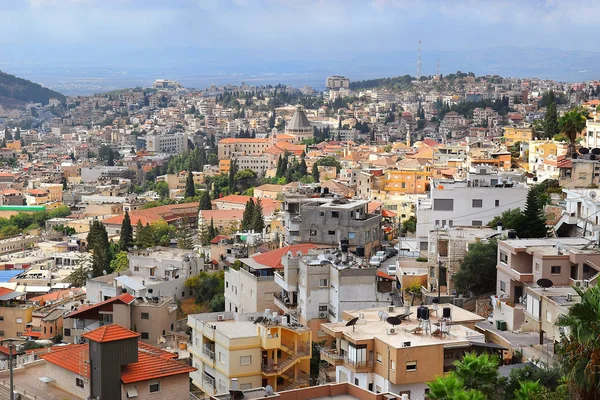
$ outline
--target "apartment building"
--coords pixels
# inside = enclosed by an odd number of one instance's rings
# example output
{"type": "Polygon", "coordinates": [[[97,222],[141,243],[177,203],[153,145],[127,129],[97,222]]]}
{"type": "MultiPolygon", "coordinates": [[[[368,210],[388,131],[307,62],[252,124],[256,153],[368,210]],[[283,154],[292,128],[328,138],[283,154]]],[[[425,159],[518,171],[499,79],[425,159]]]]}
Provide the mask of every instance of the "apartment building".
{"type": "Polygon", "coordinates": [[[494,314],[494,319],[506,321],[508,330],[517,330],[528,321],[525,311],[530,304],[526,305],[525,296],[527,287],[536,287],[538,280],[543,278],[551,280],[554,286],[571,286],[586,287],[597,283],[600,271],[600,252],[593,248],[594,241],[584,238],[549,238],[545,239],[511,239],[498,241],[497,280],[496,295],[493,300],[494,314]]]}
{"type": "Polygon", "coordinates": [[[591,154],[577,156],[580,158],[565,159],[558,163],[559,175],[559,183],[561,187],[568,188],[584,188],[596,186],[600,186],[600,159],[596,159],[598,156],[591,154]]]}
{"type": "Polygon", "coordinates": [[[392,196],[401,196],[407,194],[425,194],[429,188],[429,180],[431,176],[431,172],[423,169],[416,160],[413,160],[415,165],[414,168],[408,168],[400,170],[391,170],[387,171],[387,177],[384,189],[386,193],[392,196]]]}
{"type": "Polygon", "coordinates": [[[562,191],[565,197],[564,209],[560,220],[555,224],[554,228],[559,237],[566,237],[581,236],[591,238],[598,240],[600,232],[600,190],[583,188],[579,189],[570,189],[564,188],[562,191]]]}
{"type": "Polygon", "coordinates": [[[517,180],[523,180],[522,176],[500,174],[486,167],[478,167],[468,174],[467,179],[462,181],[450,180],[434,180],[429,198],[418,200],[416,210],[417,222],[416,236],[420,250],[427,250],[429,232],[441,227],[466,226],[478,227],[485,226],[495,217],[510,209],[519,208],[524,209],[528,188],[517,180]]]}
{"type": "Polygon", "coordinates": [[[313,336],[323,341],[323,334],[319,327],[325,322],[340,322],[344,311],[359,308],[388,305],[392,302],[391,291],[391,282],[394,278],[387,276],[368,264],[364,258],[348,253],[347,240],[342,240],[341,249],[310,249],[307,255],[289,254],[280,260],[284,268],[274,271],[275,282],[280,289],[274,293],[276,306],[286,315],[290,315],[292,320],[310,328],[313,332],[313,336]]]}
{"type": "Polygon", "coordinates": [[[35,308],[33,303],[25,301],[25,294],[21,292],[17,292],[6,288],[0,288],[0,337],[4,338],[15,337],[22,337],[27,330],[27,326],[32,320],[32,314],[35,308]]]}
{"type": "Polygon", "coordinates": [[[382,214],[369,214],[367,208],[368,200],[351,200],[340,198],[334,198],[325,193],[320,197],[314,198],[310,192],[299,192],[286,195],[283,207],[284,213],[284,239],[286,243],[311,243],[329,246],[337,246],[342,238],[348,238],[351,250],[363,246],[365,255],[369,256],[374,249],[380,246],[382,214]]]}
{"type": "Polygon", "coordinates": [[[275,296],[281,289],[275,281],[275,272],[282,270],[287,259],[291,256],[296,257],[300,255],[307,254],[309,250],[318,247],[313,244],[307,243],[287,246],[261,254],[255,254],[245,258],[239,258],[243,266],[238,270],[231,267],[225,269],[225,310],[240,313],[250,313],[261,312],[267,309],[276,310],[275,296]]]}
{"type": "Polygon", "coordinates": [[[177,306],[172,302],[172,298],[154,296],[137,298],[127,293],[124,293],[92,305],[83,305],[63,316],[63,340],[67,342],[77,344],[82,342],[86,333],[103,326],[113,324],[117,324],[127,329],[131,329],[140,333],[140,340],[149,344],[159,344],[160,338],[175,328],[177,306]]]}
{"type": "MultiPolygon", "coordinates": [[[[175,174],[169,174],[158,176],[156,178],[156,182],[165,182],[168,184],[169,190],[178,191],[182,191],[185,189],[188,173],[187,171],[183,171],[175,174]]],[[[204,183],[204,173],[202,172],[193,171],[192,174],[195,187],[204,183]]]]}
{"type": "Polygon", "coordinates": [[[188,347],[192,360],[192,364],[197,370],[189,375],[193,384],[209,396],[228,392],[231,380],[236,379],[241,391],[270,385],[275,390],[288,390],[309,385],[310,361],[312,350],[312,336],[310,330],[298,324],[291,324],[284,318],[271,313],[267,309],[266,313],[250,314],[242,314],[230,312],[189,315],[187,324],[191,329],[191,341],[188,347]]]}
{"type": "Polygon", "coordinates": [[[506,147],[511,146],[518,142],[530,141],[530,140],[534,139],[533,135],[534,133],[532,128],[524,128],[510,127],[506,126],[508,127],[504,127],[504,136],[506,147]]]}
{"type": "Polygon", "coordinates": [[[272,145],[270,140],[266,139],[248,138],[226,138],[218,141],[218,155],[219,159],[225,159],[234,158],[239,155],[260,155],[272,145]]]}
{"type": "Polygon", "coordinates": [[[454,361],[461,358],[467,352],[491,352],[501,355],[505,349],[500,346],[485,343],[485,335],[474,330],[475,323],[484,319],[480,316],[450,304],[438,304],[437,311],[433,308],[427,309],[427,319],[416,317],[422,315],[419,307],[385,307],[351,310],[344,312],[342,322],[326,323],[320,325],[331,345],[321,350],[321,360],[327,361],[335,370],[335,382],[340,383],[347,382],[375,393],[390,392],[405,395],[412,399],[425,399],[429,391],[426,383],[452,370],[454,361]],[[390,325],[385,318],[399,314],[411,314],[398,326],[390,325]],[[347,326],[350,320],[354,321],[354,325],[347,326]]]}
{"type": "Polygon", "coordinates": [[[179,154],[188,149],[188,138],[187,133],[177,133],[175,134],[165,134],[161,135],[155,134],[150,134],[145,136],[146,144],[146,151],[158,153],[179,154]]]}
{"type": "Polygon", "coordinates": [[[600,148],[600,116],[594,115],[594,119],[588,119],[586,122],[586,147],[591,148],[600,148]]]}
{"type": "Polygon", "coordinates": [[[334,90],[342,88],[347,89],[349,89],[350,80],[347,78],[343,76],[331,76],[326,78],[326,83],[325,87],[328,89],[332,89],[334,90]]]}

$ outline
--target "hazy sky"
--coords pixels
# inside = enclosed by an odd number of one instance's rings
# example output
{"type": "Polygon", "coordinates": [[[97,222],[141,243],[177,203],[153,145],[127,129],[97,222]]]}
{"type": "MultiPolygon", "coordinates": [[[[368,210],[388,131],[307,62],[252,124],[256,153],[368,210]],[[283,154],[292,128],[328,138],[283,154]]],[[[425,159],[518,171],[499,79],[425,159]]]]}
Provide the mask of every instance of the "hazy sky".
{"type": "Polygon", "coordinates": [[[111,48],[128,49],[159,49],[165,47],[185,47],[235,49],[272,49],[285,56],[306,50],[317,53],[416,49],[417,38],[422,38],[424,51],[454,50],[469,50],[503,46],[556,48],[566,50],[595,50],[594,41],[600,10],[589,1],[575,0],[550,0],[546,1],[506,0],[298,0],[0,0],[2,19],[0,26],[0,61],[18,47],[37,48],[49,52],[86,46],[90,51],[109,53],[111,48]]]}

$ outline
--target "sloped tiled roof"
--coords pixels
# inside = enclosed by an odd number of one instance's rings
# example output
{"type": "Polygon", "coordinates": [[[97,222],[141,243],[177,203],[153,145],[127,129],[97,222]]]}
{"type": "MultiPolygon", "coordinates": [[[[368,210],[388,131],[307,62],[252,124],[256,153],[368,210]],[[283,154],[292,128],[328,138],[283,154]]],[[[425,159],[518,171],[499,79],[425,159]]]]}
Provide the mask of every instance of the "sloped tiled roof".
{"type": "Polygon", "coordinates": [[[295,112],[292,117],[290,121],[286,126],[286,129],[295,129],[293,130],[311,128],[311,125],[304,111],[301,107],[297,107],[295,112]]]}
{"type": "Polygon", "coordinates": [[[281,260],[284,255],[291,251],[294,256],[300,251],[304,256],[311,249],[317,248],[317,246],[313,244],[309,243],[304,243],[300,244],[296,244],[287,246],[264,253],[252,256],[250,257],[259,264],[270,267],[276,269],[282,269],[283,267],[281,260]]]}
{"type": "Polygon", "coordinates": [[[74,311],[64,316],[69,318],[79,314],[79,313],[103,306],[103,305],[110,304],[114,302],[119,301],[123,303],[128,305],[132,303],[135,299],[135,297],[127,293],[120,294],[121,295],[110,298],[106,300],[74,311]]]}
{"type": "Polygon", "coordinates": [[[128,329],[124,328],[119,325],[115,324],[110,325],[105,325],[90,332],[83,335],[81,337],[97,342],[102,343],[133,338],[137,338],[141,335],[128,329]]]}

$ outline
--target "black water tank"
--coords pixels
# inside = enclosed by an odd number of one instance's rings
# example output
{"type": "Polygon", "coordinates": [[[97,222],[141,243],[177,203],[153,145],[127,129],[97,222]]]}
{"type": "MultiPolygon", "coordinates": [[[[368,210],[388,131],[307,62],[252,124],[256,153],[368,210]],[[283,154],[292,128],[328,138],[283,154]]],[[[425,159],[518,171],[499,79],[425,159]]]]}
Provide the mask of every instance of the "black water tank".
{"type": "Polygon", "coordinates": [[[364,257],[365,255],[365,250],[363,246],[357,246],[356,249],[356,256],[359,257],[364,257]]]}
{"type": "Polygon", "coordinates": [[[422,314],[423,306],[418,306],[417,309],[417,319],[422,319],[422,314]]]}
{"type": "Polygon", "coordinates": [[[450,318],[451,316],[451,308],[449,307],[444,307],[443,310],[443,317],[446,318],[450,318]]]}
{"type": "Polygon", "coordinates": [[[121,293],[127,293],[127,289],[126,288],[122,288],[121,293]]]}
{"type": "Polygon", "coordinates": [[[429,308],[425,307],[424,306],[421,312],[421,318],[424,320],[429,320],[429,316],[430,312],[429,308]]]}
{"type": "Polygon", "coordinates": [[[329,194],[329,188],[325,187],[323,189],[323,194],[325,195],[329,194]]]}
{"type": "Polygon", "coordinates": [[[573,152],[571,157],[573,158],[571,159],[576,159],[578,158],[578,154],[579,153],[573,152]]]}
{"type": "Polygon", "coordinates": [[[342,253],[347,253],[349,248],[349,245],[347,244],[342,243],[341,245],[341,249],[342,253]]]}
{"type": "Polygon", "coordinates": [[[515,239],[517,238],[516,231],[512,230],[509,230],[508,233],[508,238],[511,239],[515,239]]]}
{"type": "Polygon", "coordinates": [[[590,160],[596,160],[596,155],[594,154],[590,154],[589,157],[590,160]]]}

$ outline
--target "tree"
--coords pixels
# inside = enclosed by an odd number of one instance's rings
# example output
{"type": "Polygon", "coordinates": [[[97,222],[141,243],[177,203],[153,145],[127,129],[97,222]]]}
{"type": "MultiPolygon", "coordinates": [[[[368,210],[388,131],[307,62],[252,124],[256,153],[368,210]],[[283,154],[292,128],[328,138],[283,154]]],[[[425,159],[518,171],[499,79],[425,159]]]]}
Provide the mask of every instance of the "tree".
{"type": "Polygon", "coordinates": [[[486,242],[477,242],[469,244],[469,249],[460,265],[460,270],[454,275],[454,282],[459,293],[467,294],[470,290],[478,294],[493,291],[496,286],[497,240],[490,240],[486,242]]]}
{"type": "Polygon", "coordinates": [[[133,229],[131,223],[130,217],[128,211],[126,211],[122,222],[120,234],[119,245],[119,249],[122,251],[127,251],[131,247],[133,247],[133,229]]]}
{"type": "Polygon", "coordinates": [[[61,179],[62,187],[63,187],[63,191],[69,190],[68,189],[68,183],[66,177],[63,176],[61,179]]]}
{"type": "Polygon", "coordinates": [[[540,189],[537,185],[531,187],[528,191],[526,203],[521,222],[521,226],[517,228],[517,233],[520,238],[547,238],[548,230],[543,212],[543,207],[540,203],[539,198],[539,193],[540,189]]]}
{"type": "Polygon", "coordinates": [[[14,137],[14,140],[18,140],[17,141],[21,140],[21,132],[20,127],[17,127],[16,130],[14,137]]]}
{"type": "Polygon", "coordinates": [[[478,356],[474,353],[466,353],[462,360],[458,360],[454,362],[455,370],[451,373],[462,381],[467,389],[477,390],[486,395],[486,398],[490,398],[497,388],[499,373],[498,374],[499,361],[497,357],[484,353],[478,356]]]}
{"type": "Polygon", "coordinates": [[[247,201],[242,218],[241,227],[242,230],[246,231],[252,229],[253,220],[254,216],[254,208],[255,204],[252,197],[247,201]]]}
{"type": "Polygon", "coordinates": [[[437,377],[436,380],[427,383],[430,390],[427,396],[431,400],[449,400],[454,399],[457,394],[465,391],[464,387],[464,383],[458,378],[452,374],[444,377],[437,377]]]}
{"type": "Polygon", "coordinates": [[[299,164],[298,168],[298,172],[301,177],[307,176],[308,172],[307,171],[307,166],[304,158],[302,158],[299,164]]]}
{"type": "Polygon", "coordinates": [[[213,312],[224,311],[224,271],[218,271],[214,273],[200,272],[200,274],[187,279],[185,282],[186,287],[193,290],[196,295],[195,302],[208,307],[213,312]]]}
{"type": "Polygon", "coordinates": [[[13,140],[13,137],[10,129],[9,128],[5,128],[4,135],[4,140],[8,142],[13,140]]]}
{"type": "MultiPolygon", "coordinates": [[[[587,119],[585,115],[580,108],[574,108],[563,115],[560,119],[558,123],[559,128],[561,133],[562,133],[569,139],[569,144],[568,155],[570,155],[574,152],[575,148],[575,142],[578,136],[586,127],[586,123],[587,119]]],[[[560,132],[556,132],[557,134],[560,132]]]]}
{"type": "Polygon", "coordinates": [[[402,222],[402,231],[404,232],[413,233],[416,231],[417,221],[416,217],[412,215],[407,219],[403,221],[402,222]]]}
{"type": "Polygon", "coordinates": [[[314,163],[313,163],[311,171],[312,178],[313,178],[315,182],[319,182],[320,180],[320,176],[318,168],[318,164],[316,162],[314,163]]]}
{"type": "Polygon", "coordinates": [[[514,391],[514,400],[530,400],[538,398],[542,393],[542,386],[536,381],[521,381],[518,389],[514,391]]]}
{"type": "Polygon", "coordinates": [[[228,183],[229,193],[234,193],[236,188],[235,183],[235,176],[237,172],[237,164],[235,160],[231,160],[230,165],[228,180],[228,183]]]}
{"type": "Polygon", "coordinates": [[[578,287],[573,287],[581,299],[579,303],[573,304],[569,309],[567,314],[560,315],[556,322],[557,326],[563,328],[559,344],[557,346],[557,353],[559,357],[559,361],[565,372],[567,383],[578,399],[589,400],[600,398],[600,375],[598,371],[600,367],[600,326],[598,318],[600,314],[600,286],[596,285],[591,287],[585,291],[578,287]]]}
{"type": "Polygon", "coordinates": [[[100,221],[94,220],[91,225],[90,230],[87,236],[87,245],[88,251],[92,252],[92,275],[95,277],[102,275],[104,271],[108,269],[111,259],[110,252],[110,244],[108,240],[108,235],[105,227],[100,221]]]}
{"type": "Polygon", "coordinates": [[[203,190],[200,196],[199,205],[199,209],[202,210],[210,210],[212,209],[212,205],[210,197],[208,190],[203,190]]]}
{"type": "Polygon", "coordinates": [[[129,269],[128,255],[127,251],[119,251],[114,258],[110,263],[110,268],[112,272],[121,272],[125,271],[129,269]]]}
{"type": "Polygon", "coordinates": [[[252,217],[251,229],[258,233],[262,233],[265,226],[262,203],[259,198],[254,206],[252,217]]]}
{"type": "Polygon", "coordinates": [[[162,181],[157,183],[156,182],[155,188],[154,188],[156,192],[160,197],[164,199],[169,197],[169,187],[167,183],[167,182],[162,181]]]}
{"type": "Polygon", "coordinates": [[[177,246],[179,249],[194,250],[194,233],[192,232],[191,225],[188,219],[186,218],[180,222],[179,228],[177,232],[177,246]]]}
{"type": "Polygon", "coordinates": [[[513,208],[505,211],[500,215],[493,218],[487,225],[492,228],[496,228],[499,222],[502,222],[503,229],[520,229],[522,225],[523,214],[520,208],[513,208]]]}
{"type": "Polygon", "coordinates": [[[204,223],[199,226],[199,239],[202,246],[208,246],[211,240],[208,226],[204,223]]]}
{"type": "Polygon", "coordinates": [[[256,185],[257,176],[256,172],[250,169],[244,169],[237,172],[234,177],[235,183],[237,189],[242,192],[256,185]]]}
{"type": "Polygon", "coordinates": [[[192,171],[190,169],[187,176],[185,188],[184,197],[188,198],[196,196],[195,195],[195,189],[192,171]]]}
{"type": "Polygon", "coordinates": [[[548,94],[548,104],[546,114],[544,120],[544,130],[546,138],[551,138],[559,133],[559,127],[557,113],[556,102],[554,92],[550,91],[548,94]]]}
{"type": "Polygon", "coordinates": [[[138,220],[136,227],[136,233],[135,242],[136,246],[140,249],[144,249],[153,246],[153,241],[151,229],[149,225],[143,226],[141,220],[138,220]]]}
{"type": "Polygon", "coordinates": [[[208,235],[210,238],[210,240],[214,239],[218,234],[217,229],[214,225],[214,220],[212,217],[211,220],[208,230],[208,235]]]}

